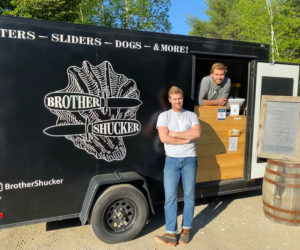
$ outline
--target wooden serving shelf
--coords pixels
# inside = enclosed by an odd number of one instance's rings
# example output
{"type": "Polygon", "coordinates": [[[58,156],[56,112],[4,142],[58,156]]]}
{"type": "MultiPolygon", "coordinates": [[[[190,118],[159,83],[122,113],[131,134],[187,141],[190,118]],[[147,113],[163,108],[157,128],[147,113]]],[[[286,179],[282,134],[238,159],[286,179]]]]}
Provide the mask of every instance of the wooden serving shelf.
{"type": "Polygon", "coordinates": [[[218,108],[226,108],[221,106],[195,106],[195,112],[198,116],[201,124],[201,137],[195,140],[197,155],[198,166],[196,179],[197,183],[202,182],[225,180],[244,177],[244,168],[246,125],[246,116],[226,116],[226,120],[218,120],[218,108]],[[229,151],[229,137],[237,137],[237,146],[236,151],[229,151]]]}

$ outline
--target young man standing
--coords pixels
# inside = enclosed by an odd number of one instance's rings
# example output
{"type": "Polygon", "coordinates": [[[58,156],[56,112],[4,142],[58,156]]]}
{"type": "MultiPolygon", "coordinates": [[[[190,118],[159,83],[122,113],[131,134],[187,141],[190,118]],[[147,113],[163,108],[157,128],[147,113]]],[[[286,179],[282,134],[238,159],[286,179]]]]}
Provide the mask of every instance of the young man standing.
{"type": "Polygon", "coordinates": [[[157,121],[157,127],[160,140],[164,145],[166,157],[164,169],[165,212],[166,230],[166,234],[154,237],[156,240],[165,244],[175,246],[177,242],[176,234],[177,230],[177,189],[181,177],[184,194],[184,206],[182,226],[182,230],[178,244],[188,244],[190,236],[190,230],[192,226],[194,212],[195,196],[195,187],[197,163],[195,146],[193,139],[200,137],[201,131],[199,120],[196,114],[192,112],[183,109],[183,90],[173,85],[168,92],[169,101],[171,104],[171,109],[160,114],[157,121]]]}
{"type": "Polygon", "coordinates": [[[200,85],[200,89],[198,97],[198,103],[201,107],[202,105],[211,106],[223,106],[227,103],[227,99],[230,91],[231,84],[231,80],[224,75],[227,73],[227,68],[224,64],[220,63],[214,63],[212,66],[210,75],[202,78],[200,85]]]}

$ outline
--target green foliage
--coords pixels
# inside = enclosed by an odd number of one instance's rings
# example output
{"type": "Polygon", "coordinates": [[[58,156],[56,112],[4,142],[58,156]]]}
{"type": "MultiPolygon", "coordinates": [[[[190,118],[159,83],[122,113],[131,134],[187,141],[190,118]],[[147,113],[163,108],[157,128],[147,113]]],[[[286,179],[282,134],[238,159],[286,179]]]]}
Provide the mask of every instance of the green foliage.
{"type": "Polygon", "coordinates": [[[206,14],[210,17],[210,21],[203,21],[194,17],[187,17],[187,21],[191,27],[190,35],[227,39],[242,41],[271,44],[275,61],[288,62],[300,62],[300,0],[236,0],[231,1],[223,0],[207,0],[206,3],[208,7],[206,14]],[[271,8],[273,20],[270,17],[267,2],[271,8]],[[274,43],[271,39],[271,33],[273,27],[274,33],[274,43]]]}
{"type": "Polygon", "coordinates": [[[234,37],[230,37],[235,34],[227,34],[225,27],[233,25],[236,21],[237,16],[236,15],[236,11],[234,7],[239,0],[230,0],[232,1],[224,0],[207,0],[206,3],[209,7],[205,12],[211,19],[208,21],[202,21],[196,17],[191,17],[187,16],[187,20],[188,24],[193,28],[188,34],[196,36],[201,36],[213,38],[222,38],[226,37],[226,39],[234,39],[234,37]]]}
{"type": "Polygon", "coordinates": [[[114,27],[130,29],[152,31],[169,32],[170,28],[170,24],[168,20],[169,16],[168,14],[170,5],[170,0],[122,0],[124,1],[116,0],[82,0],[81,5],[81,16],[76,22],[93,24],[114,27]]]}
{"type": "Polygon", "coordinates": [[[101,25],[105,26],[139,30],[165,32],[169,32],[171,27],[172,26],[168,20],[169,16],[170,0],[0,0],[0,14],[42,19],[62,21],[88,24],[101,25]]]}
{"type": "Polygon", "coordinates": [[[10,4],[11,0],[1,0],[0,5],[0,15],[1,15],[3,11],[10,10],[14,9],[13,8],[13,7],[11,3],[10,4]]]}
{"type": "Polygon", "coordinates": [[[11,0],[10,5],[14,7],[10,10],[3,11],[3,14],[9,15],[13,15],[23,17],[27,17],[41,19],[62,21],[71,22],[75,21],[79,15],[79,5],[82,0],[25,0],[27,1],[21,0],[11,0]]]}

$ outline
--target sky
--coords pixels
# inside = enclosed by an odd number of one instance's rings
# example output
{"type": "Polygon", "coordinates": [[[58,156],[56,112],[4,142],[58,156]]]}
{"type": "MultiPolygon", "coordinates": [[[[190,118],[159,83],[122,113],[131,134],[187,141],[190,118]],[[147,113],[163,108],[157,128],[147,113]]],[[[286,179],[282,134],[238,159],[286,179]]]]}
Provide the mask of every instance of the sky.
{"type": "Polygon", "coordinates": [[[185,14],[194,16],[198,17],[203,21],[208,19],[204,12],[204,11],[207,7],[205,4],[205,0],[171,0],[171,6],[169,14],[170,16],[169,20],[170,20],[172,27],[170,33],[175,34],[188,35],[188,31],[192,29],[187,25],[186,21],[185,14]]]}

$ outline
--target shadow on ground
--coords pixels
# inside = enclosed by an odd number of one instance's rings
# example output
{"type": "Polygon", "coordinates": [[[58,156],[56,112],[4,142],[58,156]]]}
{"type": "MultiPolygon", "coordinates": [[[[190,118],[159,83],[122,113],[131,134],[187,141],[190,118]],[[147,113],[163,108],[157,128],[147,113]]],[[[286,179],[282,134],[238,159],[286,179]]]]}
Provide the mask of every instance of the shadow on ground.
{"type": "MultiPolygon", "coordinates": [[[[230,203],[234,200],[239,199],[261,195],[261,190],[256,190],[254,191],[246,192],[242,193],[234,194],[218,197],[201,199],[196,202],[196,206],[203,205],[207,205],[199,214],[195,214],[193,226],[191,238],[200,230],[206,226],[225,210],[230,203]]],[[[156,215],[151,215],[149,219],[149,223],[145,226],[142,232],[138,237],[143,237],[143,236],[156,230],[161,227],[165,225],[164,212],[163,207],[156,209],[156,215]]],[[[178,210],[178,214],[182,214],[183,210],[183,203],[179,203],[178,210]]],[[[177,221],[179,222],[178,226],[181,227],[181,221],[177,221]]]]}
{"type": "MultiPolygon", "coordinates": [[[[229,204],[234,200],[239,199],[261,195],[261,190],[256,190],[258,191],[253,191],[229,195],[218,197],[201,199],[196,202],[196,206],[203,205],[207,205],[199,214],[195,214],[192,232],[192,238],[197,232],[203,228],[216,218],[220,214],[224,211],[229,204]]],[[[155,215],[150,214],[148,223],[138,237],[142,237],[149,233],[154,231],[163,226],[165,223],[163,206],[155,209],[156,213],[155,215]]],[[[46,229],[47,231],[73,227],[79,226],[81,225],[80,221],[77,217],[76,219],[69,219],[67,220],[50,222],[46,224],[46,229]]],[[[183,208],[183,203],[179,203],[178,210],[178,214],[182,214],[183,208]]],[[[181,225],[181,222],[179,222],[179,229],[181,225]]]]}

